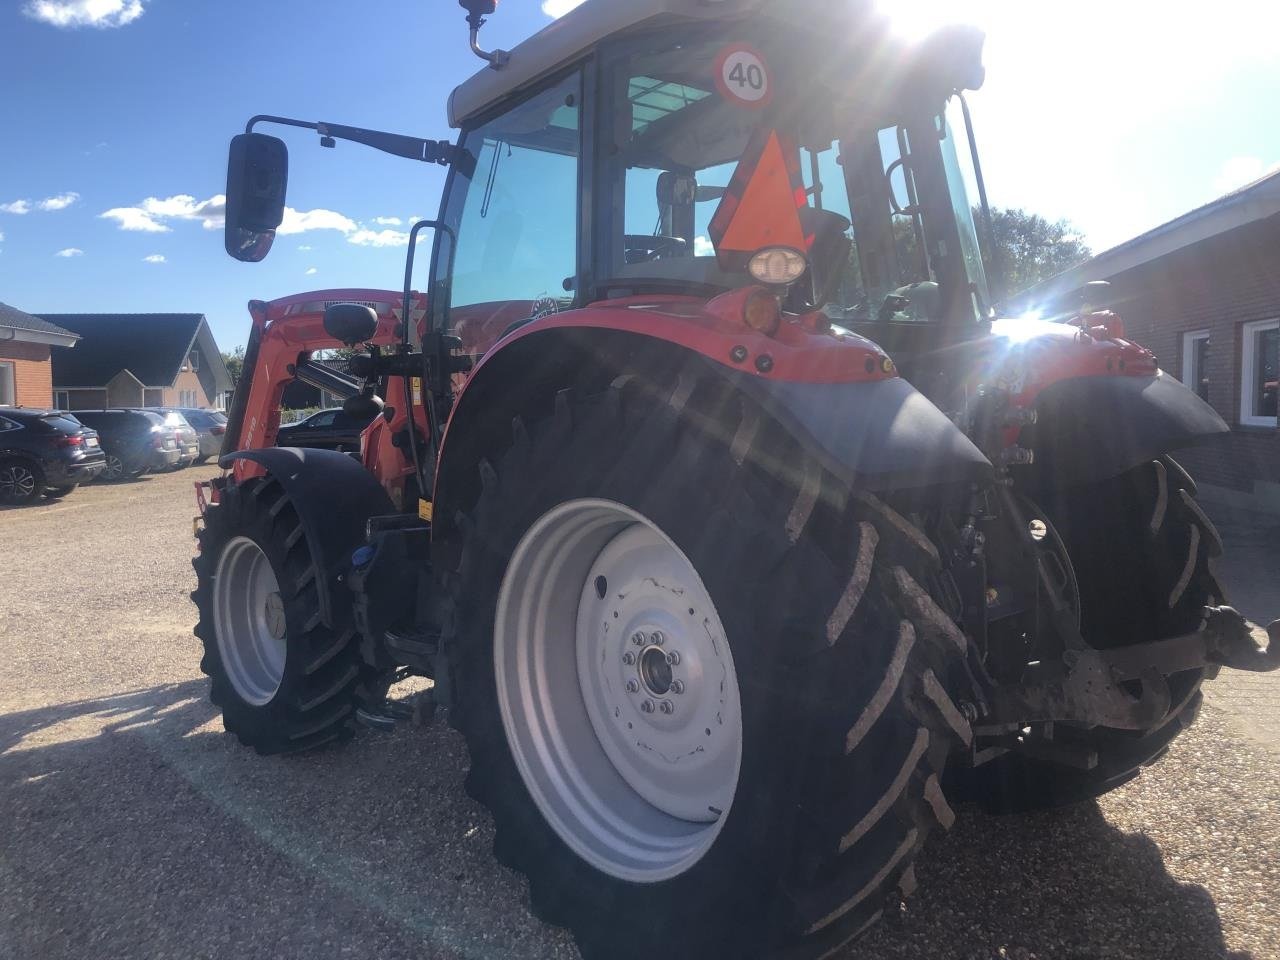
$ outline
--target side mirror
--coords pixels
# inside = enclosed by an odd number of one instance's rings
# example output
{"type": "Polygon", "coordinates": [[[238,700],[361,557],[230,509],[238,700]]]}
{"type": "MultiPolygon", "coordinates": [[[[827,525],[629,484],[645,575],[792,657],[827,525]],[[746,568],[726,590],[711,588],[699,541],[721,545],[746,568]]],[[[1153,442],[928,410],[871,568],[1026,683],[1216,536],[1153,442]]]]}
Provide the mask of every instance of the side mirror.
{"type": "Polygon", "coordinates": [[[324,314],[324,329],[332,337],[349,347],[369,341],[377,332],[378,318],[376,311],[372,308],[358,303],[337,303],[327,307],[324,314]]]}
{"type": "Polygon", "coordinates": [[[263,134],[247,133],[232,138],[229,153],[226,193],[225,248],[230,256],[243,262],[257,262],[263,260],[271,249],[277,229],[283,221],[288,177],[288,151],[283,140],[263,134]]]}

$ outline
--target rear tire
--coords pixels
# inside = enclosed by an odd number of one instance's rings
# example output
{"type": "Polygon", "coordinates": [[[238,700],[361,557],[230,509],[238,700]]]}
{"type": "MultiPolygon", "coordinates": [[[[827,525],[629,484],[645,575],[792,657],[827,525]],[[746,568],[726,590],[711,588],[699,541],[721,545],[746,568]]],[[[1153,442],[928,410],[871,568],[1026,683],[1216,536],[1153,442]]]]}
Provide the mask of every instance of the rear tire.
{"type": "MultiPolygon", "coordinates": [[[[616,385],[607,395],[577,402],[562,393],[553,416],[527,427],[517,420],[512,447],[480,465],[481,496],[472,514],[459,517],[464,549],[452,587],[457,619],[457,700],[450,721],[467,739],[472,761],[466,790],[494,814],[496,857],[529,878],[533,908],[542,919],[571,929],[585,958],[734,958],[786,947],[799,957],[822,956],[858,935],[878,918],[886,902],[915,887],[912,863],[929,834],[954,820],[939,785],[947,757],[970,730],[944,689],[963,654],[965,639],[922,586],[939,577],[937,551],[920,530],[876,499],[848,492],[780,437],[759,438],[771,467],[747,443],[730,448],[699,429],[696,407],[720,402],[694,392],[678,417],[672,407],[616,385]],[[692,660],[705,667],[701,688],[691,674],[671,716],[640,710],[623,682],[633,629],[646,616],[672,624],[668,650],[689,642],[675,675],[692,660]],[[700,817],[672,812],[692,797],[702,756],[725,757],[720,739],[740,724],[737,776],[715,781],[729,798],[700,817]],[[639,532],[671,562],[646,576],[644,562],[610,582],[604,571],[619,542],[639,532]],[[710,723],[694,710],[686,752],[658,726],[708,698],[722,697],[710,723]],[[635,767],[669,745],[656,785],[669,793],[647,799],[634,784],[635,767]],[[602,550],[572,532],[593,524],[613,538],[602,550]],[[611,721],[627,767],[602,748],[611,721]],[[543,590],[520,594],[512,584],[541,575],[543,590]],[[521,633],[542,635],[542,647],[522,647],[521,633]],[[524,690],[529,709],[514,710],[512,690],[524,690]],[[652,594],[638,620],[631,597],[652,594]],[[567,516],[559,541],[542,534],[567,516]]],[[[746,418],[729,435],[745,436],[746,418]]]]}
{"type": "MultiPolygon", "coordinates": [[[[1202,607],[1226,602],[1210,562],[1223,550],[1220,535],[1195,502],[1195,484],[1177,463],[1168,457],[1143,465],[1116,478],[1063,491],[1040,501],[1064,540],[1079,582],[1083,638],[1098,647],[1148,642],[1193,631],[1203,623],[1202,607]]],[[[1131,780],[1146,766],[1161,758],[1171,742],[1194,721],[1199,712],[1204,671],[1195,670],[1169,676],[1173,705],[1161,723],[1141,732],[1100,727],[1089,730],[1064,724],[1055,725],[1055,738],[1098,752],[1099,764],[1088,772],[1008,754],[974,771],[979,800],[992,812],[1014,812],[1060,806],[1095,798],[1131,780]]]]}
{"type": "Polygon", "coordinates": [[[32,503],[40,498],[45,488],[44,476],[41,470],[35,463],[20,457],[0,458],[0,503],[23,505],[32,503]]]}
{"type": "Polygon", "coordinates": [[[211,701],[222,709],[225,729],[262,754],[292,753],[350,737],[354,716],[373,674],[360,657],[358,634],[351,623],[334,630],[321,622],[316,569],[298,515],[280,484],[268,476],[225,488],[221,503],[208,509],[194,565],[199,583],[192,597],[200,611],[195,633],[205,646],[200,669],[211,677],[211,701]]]}

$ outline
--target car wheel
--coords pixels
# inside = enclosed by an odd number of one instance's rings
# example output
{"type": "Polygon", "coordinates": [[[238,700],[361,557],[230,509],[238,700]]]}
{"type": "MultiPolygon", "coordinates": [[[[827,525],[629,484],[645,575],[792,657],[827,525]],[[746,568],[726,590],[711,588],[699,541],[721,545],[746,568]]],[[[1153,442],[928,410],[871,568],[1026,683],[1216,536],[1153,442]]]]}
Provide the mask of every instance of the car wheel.
{"type": "Polygon", "coordinates": [[[101,479],[108,482],[116,482],[122,479],[125,474],[125,469],[124,464],[120,457],[111,453],[107,453],[106,458],[106,465],[103,471],[100,475],[101,479]]]}
{"type": "Polygon", "coordinates": [[[41,496],[45,485],[43,476],[39,468],[29,461],[15,458],[0,460],[0,502],[19,504],[31,503],[41,496]]]}

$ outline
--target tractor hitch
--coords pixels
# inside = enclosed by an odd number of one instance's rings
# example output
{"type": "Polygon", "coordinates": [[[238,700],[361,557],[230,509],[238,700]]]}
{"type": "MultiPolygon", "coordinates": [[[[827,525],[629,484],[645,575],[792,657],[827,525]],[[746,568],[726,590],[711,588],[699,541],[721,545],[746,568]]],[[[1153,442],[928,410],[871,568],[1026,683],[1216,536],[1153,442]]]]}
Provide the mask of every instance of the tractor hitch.
{"type": "Polygon", "coordinates": [[[1268,629],[1270,640],[1266,649],[1259,649],[1244,618],[1233,607],[1205,607],[1203,628],[1191,633],[1154,642],[1101,650],[1065,650],[1061,661],[1031,664],[1022,683],[996,686],[989,696],[991,711],[976,732],[980,734],[1002,733],[1035,722],[1059,721],[1144,731],[1160,722],[1171,708],[1171,696],[1166,677],[1185,671],[1222,666],[1253,671],[1268,671],[1280,668],[1280,621],[1273,622],[1268,629]],[[1141,694],[1136,697],[1121,685],[1133,681],[1141,682],[1141,694]]]}

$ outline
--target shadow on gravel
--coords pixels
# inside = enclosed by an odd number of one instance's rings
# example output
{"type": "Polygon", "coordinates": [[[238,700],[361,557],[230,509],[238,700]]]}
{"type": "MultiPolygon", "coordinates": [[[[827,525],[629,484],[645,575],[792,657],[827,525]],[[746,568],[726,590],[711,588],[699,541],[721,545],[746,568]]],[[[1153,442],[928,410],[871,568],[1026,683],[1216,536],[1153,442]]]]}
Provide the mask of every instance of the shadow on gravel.
{"type": "MultiPolygon", "coordinates": [[[[528,912],[525,885],[493,860],[490,820],[461,790],[467,755],[460,740],[439,721],[385,735],[363,734],[350,746],[294,758],[259,758],[222,732],[201,680],[0,716],[0,954],[51,958],[114,957],[255,957],[500,958],[573,958],[577,954],[565,933],[539,924],[528,912]]],[[[920,888],[906,913],[893,917],[839,957],[848,960],[1202,960],[1227,957],[1216,906],[1205,890],[1170,877],[1154,844],[1111,827],[1093,803],[1068,810],[998,819],[964,808],[952,833],[928,851],[918,867],[920,888]]]]}
{"type": "Polygon", "coordinates": [[[927,851],[918,866],[919,890],[904,911],[841,956],[846,960],[937,957],[978,960],[1250,960],[1250,954],[1227,951],[1217,907],[1205,887],[1179,881],[1167,872],[1159,848],[1145,836],[1119,831],[1108,823],[1094,801],[1061,810],[997,817],[963,806],[951,834],[927,851]]]}

